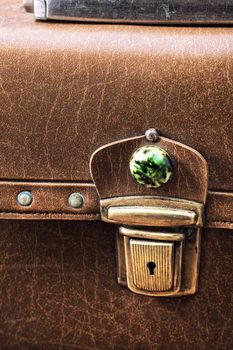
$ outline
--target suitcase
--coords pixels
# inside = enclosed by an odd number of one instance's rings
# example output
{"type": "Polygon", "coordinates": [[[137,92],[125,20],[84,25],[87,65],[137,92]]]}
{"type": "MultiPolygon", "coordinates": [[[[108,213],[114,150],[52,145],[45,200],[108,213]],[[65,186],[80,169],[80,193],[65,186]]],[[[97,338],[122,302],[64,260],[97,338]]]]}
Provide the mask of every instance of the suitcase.
{"type": "Polygon", "coordinates": [[[233,119],[232,115],[233,77],[233,29],[229,27],[177,27],[106,24],[49,23],[35,22],[31,14],[25,13],[19,1],[7,2],[0,0],[0,180],[1,294],[1,349],[141,349],[232,349],[233,185],[233,119]],[[156,164],[162,159],[162,176],[153,177],[141,164],[145,159],[156,164]]]}

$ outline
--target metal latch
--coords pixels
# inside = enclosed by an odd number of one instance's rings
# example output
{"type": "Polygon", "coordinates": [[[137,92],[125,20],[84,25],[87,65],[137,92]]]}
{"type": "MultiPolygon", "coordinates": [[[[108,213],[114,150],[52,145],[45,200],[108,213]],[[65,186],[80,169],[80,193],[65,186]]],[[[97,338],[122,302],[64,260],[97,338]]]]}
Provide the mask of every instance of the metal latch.
{"type": "Polygon", "coordinates": [[[117,238],[118,283],[136,293],[151,296],[176,296],[193,294],[197,291],[200,254],[200,241],[208,184],[208,170],[206,161],[197,151],[178,142],[160,136],[155,129],[148,129],[144,136],[131,138],[111,143],[98,149],[92,156],[90,164],[92,176],[100,198],[100,207],[102,220],[109,223],[118,225],[117,238]]]}
{"type": "Polygon", "coordinates": [[[197,289],[197,282],[199,266],[200,246],[200,229],[203,224],[203,205],[198,203],[182,200],[176,200],[167,198],[145,197],[124,197],[120,198],[116,198],[101,200],[101,213],[103,221],[110,222],[121,225],[118,232],[117,237],[118,275],[118,282],[136,293],[152,296],[163,296],[186,295],[195,293],[197,289]]]}

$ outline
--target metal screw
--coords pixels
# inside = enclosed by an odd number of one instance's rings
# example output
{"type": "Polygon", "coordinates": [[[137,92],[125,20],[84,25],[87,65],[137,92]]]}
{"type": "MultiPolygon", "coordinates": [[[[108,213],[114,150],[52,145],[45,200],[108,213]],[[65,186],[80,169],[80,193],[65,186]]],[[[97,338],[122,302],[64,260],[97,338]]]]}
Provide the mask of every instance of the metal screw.
{"type": "Polygon", "coordinates": [[[33,201],[33,197],[31,193],[28,191],[22,191],[24,192],[20,192],[17,197],[17,201],[20,206],[25,206],[23,207],[29,206],[31,205],[33,201]]]}
{"type": "Polygon", "coordinates": [[[71,207],[76,208],[80,208],[82,207],[84,203],[84,199],[82,195],[79,193],[72,193],[69,197],[68,202],[71,207]]]}
{"type": "Polygon", "coordinates": [[[145,133],[145,136],[148,141],[155,142],[158,140],[159,136],[159,135],[156,129],[152,128],[148,129],[145,133]]]}

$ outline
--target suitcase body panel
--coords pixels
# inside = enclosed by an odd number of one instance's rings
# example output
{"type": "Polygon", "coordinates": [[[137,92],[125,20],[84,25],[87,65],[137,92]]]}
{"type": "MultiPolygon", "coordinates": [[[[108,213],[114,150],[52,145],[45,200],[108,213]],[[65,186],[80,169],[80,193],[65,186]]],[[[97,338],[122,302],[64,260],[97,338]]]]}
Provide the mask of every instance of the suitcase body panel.
{"type": "Polygon", "coordinates": [[[30,14],[25,14],[17,8],[17,2],[8,6],[1,1],[2,10],[0,19],[1,27],[0,43],[1,47],[1,119],[2,139],[0,178],[9,180],[72,181],[91,181],[89,169],[89,161],[92,154],[97,148],[107,143],[128,137],[140,135],[154,125],[162,135],[172,138],[198,150],[206,159],[210,168],[209,181],[209,189],[232,191],[233,173],[231,158],[232,142],[232,101],[233,49],[232,28],[146,27],[141,26],[89,25],[54,23],[34,23],[30,14]],[[6,14],[10,17],[6,25],[6,14]]]}
{"type": "Polygon", "coordinates": [[[200,285],[198,293],[194,296],[175,299],[157,299],[136,295],[118,285],[115,280],[114,273],[115,264],[114,257],[114,227],[102,223],[70,222],[33,222],[1,221],[1,245],[4,250],[2,276],[2,297],[4,301],[2,308],[3,348],[10,349],[72,349],[168,349],[172,347],[176,349],[230,349],[232,338],[232,312],[230,307],[232,298],[232,235],[224,230],[210,229],[203,233],[200,285]]]}
{"type": "Polygon", "coordinates": [[[30,14],[25,14],[16,0],[8,4],[0,0],[0,192],[1,292],[1,348],[6,349],[194,349],[231,349],[232,337],[232,291],[233,165],[232,161],[233,143],[232,91],[233,57],[233,27],[168,27],[48,23],[35,23],[30,14]],[[98,194],[92,181],[89,163],[92,154],[97,148],[114,141],[141,135],[150,127],[156,127],[162,135],[192,147],[203,155],[209,166],[209,184],[206,212],[206,227],[203,232],[199,290],[196,295],[182,298],[152,298],[135,294],[117,284],[115,257],[115,226],[94,220],[100,220],[98,194]],[[16,197],[19,192],[32,186],[37,198],[31,209],[17,207],[16,197]],[[86,201],[84,207],[78,211],[67,206],[68,194],[74,191],[84,191],[86,201]]]}

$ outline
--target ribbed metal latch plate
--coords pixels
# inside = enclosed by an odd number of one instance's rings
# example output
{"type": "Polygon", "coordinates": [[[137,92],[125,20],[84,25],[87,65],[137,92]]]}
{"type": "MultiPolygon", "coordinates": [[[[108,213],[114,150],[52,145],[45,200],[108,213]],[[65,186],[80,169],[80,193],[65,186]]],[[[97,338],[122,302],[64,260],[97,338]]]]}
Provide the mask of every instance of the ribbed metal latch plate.
{"type": "Polygon", "coordinates": [[[130,239],[130,247],[132,266],[133,283],[137,288],[142,289],[149,291],[165,291],[170,290],[173,286],[174,258],[174,243],[169,243],[155,242],[140,240],[130,239]]]}

